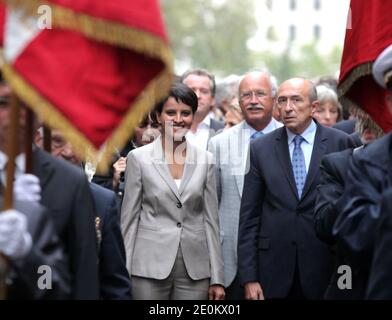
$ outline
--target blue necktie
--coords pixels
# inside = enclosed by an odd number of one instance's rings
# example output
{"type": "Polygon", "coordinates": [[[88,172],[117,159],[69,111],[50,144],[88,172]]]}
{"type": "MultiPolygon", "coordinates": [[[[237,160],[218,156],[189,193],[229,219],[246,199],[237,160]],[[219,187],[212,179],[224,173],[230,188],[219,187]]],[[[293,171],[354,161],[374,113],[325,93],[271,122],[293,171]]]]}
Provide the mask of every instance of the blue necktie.
{"type": "Polygon", "coordinates": [[[257,131],[251,135],[250,140],[253,140],[263,135],[264,133],[261,131],[257,131]]]}
{"type": "Polygon", "coordinates": [[[294,145],[295,143],[292,159],[292,164],[294,176],[298,193],[299,198],[301,198],[302,193],[306,178],[306,169],[305,160],[303,152],[301,148],[301,143],[306,140],[302,137],[303,136],[297,135],[294,139],[294,145]]]}

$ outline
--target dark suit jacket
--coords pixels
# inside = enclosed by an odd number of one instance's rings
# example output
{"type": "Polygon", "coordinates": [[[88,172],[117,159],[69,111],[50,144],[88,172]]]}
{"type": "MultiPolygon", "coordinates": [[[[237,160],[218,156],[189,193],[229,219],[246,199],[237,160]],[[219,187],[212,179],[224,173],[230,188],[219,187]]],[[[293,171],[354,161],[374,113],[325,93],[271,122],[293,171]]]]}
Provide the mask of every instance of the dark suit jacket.
{"type": "Polygon", "coordinates": [[[315,227],[316,233],[319,239],[331,245],[334,250],[335,256],[335,265],[333,274],[329,285],[325,294],[324,298],[329,299],[363,299],[366,286],[367,278],[368,273],[356,267],[346,259],[345,251],[341,249],[332,233],[334,224],[346,201],[342,196],[344,189],[347,172],[349,164],[353,151],[351,148],[343,151],[329,154],[323,157],[320,168],[320,182],[317,188],[317,193],[315,209],[315,227]],[[339,277],[342,275],[338,273],[338,268],[343,265],[350,265],[352,269],[352,288],[349,290],[340,290],[337,285],[339,277]]]}
{"type": "Polygon", "coordinates": [[[362,140],[361,142],[360,134],[357,132],[355,132],[349,135],[352,139],[354,143],[355,147],[359,147],[363,145],[362,140]]]}
{"type": "Polygon", "coordinates": [[[119,155],[114,155],[111,164],[108,169],[106,173],[95,173],[91,181],[103,187],[116,192],[119,190],[113,190],[113,179],[114,171],[113,164],[118,161],[120,155],[122,157],[127,157],[128,153],[135,148],[134,143],[130,139],[125,146],[121,151],[119,155]]]}
{"type": "Polygon", "coordinates": [[[211,118],[210,121],[210,131],[208,139],[209,140],[216,135],[223,131],[224,127],[224,122],[216,121],[216,120],[211,118]]]}
{"type": "Polygon", "coordinates": [[[390,188],[382,194],[381,209],[379,221],[377,228],[377,234],[375,244],[373,260],[371,265],[371,269],[366,296],[367,299],[383,299],[392,300],[392,255],[391,251],[392,245],[392,189],[390,188]]]}
{"type": "Polygon", "coordinates": [[[320,181],[317,187],[317,194],[315,206],[315,228],[318,238],[324,242],[333,245],[336,243],[332,233],[333,226],[339,213],[341,206],[340,200],[344,190],[345,181],[350,158],[353,152],[353,149],[348,149],[346,150],[325,155],[322,159],[320,169],[320,181]]]}
{"type": "MultiPolygon", "coordinates": [[[[21,201],[15,202],[15,209],[26,215],[28,230],[32,238],[33,245],[31,250],[25,258],[11,261],[11,284],[8,290],[8,299],[65,299],[69,298],[71,289],[71,281],[69,273],[69,262],[55,230],[53,223],[44,207],[36,203],[21,201]],[[37,284],[38,280],[43,274],[38,273],[38,268],[43,265],[51,267],[52,290],[40,290],[37,284]]],[[[3,200],[0,199],[1,205],[3,200]]]]}
{"type": "Polygon", "coordinates": [[[40,180],[42,191],[42,204],[47,207],[52,218],[59,236],[70,259],[70,272],[72,279],[72,299],[98,299],[99,295],[98,278],[98,260],[97,241],[95,229],[95,217],[93,201],[86,176],[83,171],[63,160],[54,158],[49,154],[35,147],[33,154],[33,172],[40,180]]]}
{"type": "Polygon", "coordinates": [[[123,239],[119,224],[119,220],[115,193],[100,186],[90,182],[90,186],[94,200],[97,215],[100,217],[102,225],[101,232],[102,236],[102,240],[100,244],[99,257],[100,296],[104,299],[131,299],[131,285],[129,275],[125,263],[125,251],[123,239]]]}
{"type": "Polygon", "coordinates": [[[350,120],[345,120],[337,122],[334,126],[333,124],[333,128],[340,130],[348,134],[351,134],[355,132],[356,119],[348,119],[350,120]]]}
{"type": "Polygon", "coordinates": [[[224,122],[218,121],[216,120],[211,118],[210,127],[212,129],[216,131],[218,131],[224,128],[224,122]]]}
{"type": "Polygon", "coordinates": [[[316,194],[316,187],[319,181],[319,168],[322,156],[335,151],[343,150],[352,145],[351,139],[343,132],[317,125],[317,129],[313,149],[311,161],[301,199],[298,198],[289,152],[286,128],[282,127],[255,140],[250,144],[250,169],[245,178],[240,214],[238,255],[239,271],[242,283],[254,281],[260,282],[266,298],[285,298],[292,286],[295,268],[297,264],[304,295],[308,298],[318,299],[322,297],[326,289],[332,270],[331,252],[329,247],[317,239],[314,228],[313,219],[316,194]]]}
{"type": "Polygon", "coordinates": [[[348,170],[346,183],[342,202],[344,206],[342,211],[339,215],[334,226],[333,233],[339,241],[339,245],[346,250],[346,256],[354,265],[359,266],[365,269],[369,269],[373,251],[380,211],[381,196],[383,192],[392,185],[392,166],[391,162],[392,148],[392,133],[389,134],[373,142],[367,146],[360,152],[353,156],[348,170]]]}

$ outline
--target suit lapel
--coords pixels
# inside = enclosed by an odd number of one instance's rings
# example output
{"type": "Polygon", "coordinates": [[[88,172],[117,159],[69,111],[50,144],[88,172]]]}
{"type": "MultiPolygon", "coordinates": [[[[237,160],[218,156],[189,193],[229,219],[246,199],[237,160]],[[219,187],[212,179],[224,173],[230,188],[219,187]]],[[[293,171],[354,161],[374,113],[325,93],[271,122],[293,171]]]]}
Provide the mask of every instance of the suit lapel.
{"type": "Polygon", "coordinates": [[[177,187],[166,163],[162,147],[162,142],[161,137],[158,137],[152,144],[152,151],[153,165],[159,174],[168,186],[178,200],[180,200],[180,196],[177,187]]]}
{"type": "Polygon", "coordinates": [[[296,197],[298,198],[298,194],[293,173],[292,166],[290,159],[287,137],[287,133],[285,127],[276,130],[277,134],[277,139],[276,137],[277,142],[275,145],[275,151],[279,162],[287,179],[292,190],[296,197]],[[277,131],[280,130],[280,132],[277,131]]]}
{"type": "Polygon", "coordinates": [[[197,162],[197,149],[187,142],[187,147],[185,163],[184,170],[182,177],[182,179],[179,190],[179,194],[182,195],[194,172],[196,168],[197,162]]]}
{"type": "Polygon", "coordinates": [[[327,138],[324,136],[322,127],[319,125],[317,125],[317,129],[314,141],[312,153],[311,160],[303,191],[301,199],[308,193],[313,181],[316,175],[319,170],[320,165],[322,156],[325,155],[327,138]]]}
{"type": "Polygon", "coordinates": [[[245,123],[244,121],[241,126],[239,126],[237,131],[233,132],[229,139],[229,145],[228,143],[229,150],[227,150],[228,154],[230,158],[229,164],[232,164],[230,170],[236,170],[234,177],[237,185],[240,196],[242,197],[243,186],[244,182],[244,176],[249,159],[248,158],[250,132],[246,132],[244,125],[245,123]],[[232,159],[235,157],[241,156],[241,160],[239,164],[232,159]],[[241,166],[241,170],[237,170],[239,165],[241,166]]]}

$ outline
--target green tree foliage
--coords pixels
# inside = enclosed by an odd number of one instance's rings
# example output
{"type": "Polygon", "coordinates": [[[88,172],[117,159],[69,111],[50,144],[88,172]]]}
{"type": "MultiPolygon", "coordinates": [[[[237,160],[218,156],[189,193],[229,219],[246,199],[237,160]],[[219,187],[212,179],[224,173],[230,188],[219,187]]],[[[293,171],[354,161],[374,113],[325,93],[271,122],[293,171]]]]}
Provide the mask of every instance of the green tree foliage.
{"type": "Polygon", "coordinates": [[[251,54],[246,44],[248,39],[252,36],[256,29],[253,0],[230,1],[204,0],[161,0],[166,25],[176,61],[187,61],[191,66],[207,68],[219,75],[227,75],[231,73],[242,74],[252,67],[251,54]]]}
{"type": "MultiPolygon", "coordinates": [[[[205,68],[223,77],[233,73],[242,74],[251,69],[266,67],[276,76],[279,82],[294,76],[300,76],[311,78],[326,75],[334,75],[339,68],[341,55],[341,48],[335,47],[329,52],[320,53],[317,49],[317,41],[294,49],[289,41],[286,49],[281,55],[267,50],[262,52],[252,52],[247,47],[247,41],[253,36],[257,29],[254,0],[161,0],[165,21],[176,63],[184,62],[192,67],[200,67],[205,68]]],[[[272,26],[265,36],[272,41],[280,41],[275,30],[272,26]]]]}
{"type": "Polygon", "coordinates": [[[267,51],[259,52],[253,54],[253,61],[255,61],[255,66],[259,68],[265,67],[269,69],[273,75],[275,75],[279,83],[280,82],[289,78],[298,76],[311,79],[320,77],[321,76],[330,75],[334,76],[339,69],[342,49],[339,47],[335,47],[329,52],[320,53],[317,49],[317,43],[311,43],[302,46],[297,54],[294,55],[290,46],[289,45],[282,54],[278,54],[267,51]]]}

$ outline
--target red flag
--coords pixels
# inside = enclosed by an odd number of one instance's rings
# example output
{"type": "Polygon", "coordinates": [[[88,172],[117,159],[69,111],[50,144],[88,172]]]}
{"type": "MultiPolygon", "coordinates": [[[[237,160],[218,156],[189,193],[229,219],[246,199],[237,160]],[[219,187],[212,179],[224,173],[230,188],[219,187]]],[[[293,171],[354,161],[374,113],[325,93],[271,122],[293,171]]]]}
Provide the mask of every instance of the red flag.
{"type": "Polygon", "coordinates": [[[172,67],[171,55],[157,0],[70,0],[15,0],[8,3],[5,29],[4,52],[6,63],[3,68],[4,75],[17,94],[22,99],[51,127],[62,130],[67,139],[72,142],[76,151],[83,156],[89,148],[102,156],[101,168],[107,164],[115,147],[120,149],[127,140],[143,114],[153,107],[154,103],[165,95],[171,83],[172,67]],[[47,4],[52,18],[52,29],[40,29],[38,23],[40,17],[38,7],[47,4]]]}
{"type": "Polygon", "coordinates": [[[350,9],[342,59],[339,83],[338,88],[340,97],[348,99],[368,113],[373,119],[385,132],[389,132],[392,128],[392,115],[389,113],[384,101],[385,90],[378,85],[373,78],[372,73],[372,64],[383,50],[392,43],[392,20],[389,15],[392,11],[392,1],[378,0],[351,0],[350,9]]]}
{"type": "Polygon", "coordinates": [[[0,1],[0,48],[4,47],[3,46],[4,38],[4,33],[5,15],[5,6],[0,1]]]}

